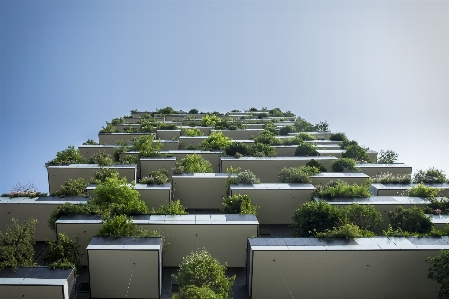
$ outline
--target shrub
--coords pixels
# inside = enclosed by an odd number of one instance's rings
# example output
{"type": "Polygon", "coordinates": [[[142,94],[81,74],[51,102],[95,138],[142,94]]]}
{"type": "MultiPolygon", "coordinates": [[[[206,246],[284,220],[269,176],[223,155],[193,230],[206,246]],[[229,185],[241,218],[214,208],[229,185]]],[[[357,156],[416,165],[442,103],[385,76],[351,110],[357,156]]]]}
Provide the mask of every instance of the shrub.
{"type": "Polygon", "coordinates": [[[177,125],[173,124],[161,123],[162,122],[158,123],[157,124],[157,129],[160,130],[176,130],[178,129],[177,125]]]}
{"type": "Polygon", "coordinates": [[[239,142],[232,142],[230,145],[225,148],[225,154],[228,156],[234,156],[238,153],[239,153],[244,156],[251,156],[252,152],[251,147],[246,144],[239,142]]]}
{"type": "Polygon", "coordinates": [[[168,204],[162,204],[158,210],[154,210],[154,206],[151,211],[150,214],[157,215],[184,215],[188,214],[186,207],[182,206],[179,199],[166,203],[168,204]]]}
{"type": "Polygon", "coordinates": [[[80,196],[87,197],[88,195],[86,191],[86,189],[89,184],[90,183],[86,182],[83,178],[80,178],[76,179],[70,179],[65,182],[64,183],[61,187],[60,191],[55,192],[51,195],[56,196],[64,197],[67,196],[80,196]]]}
{"type": "Polygon", "coordinates": [[[339,133],[334,133],[330,135],[329,140],[334,141],[346,141],[348,140],[345,134],[346,133],[337,132],[339,133]]]}
{"type": "Polygon", "coordinates": [[[223,197],[223,207],[221,210],[222,213],[227,214],[251,214],[256,215],[259,208],[261,208],[256,205],[252,205],[249,196],[247,195],[238,194],[238,195],[229,196],[227,197],[223,197]]]}
{"type": "Polygon", "coordinates": [[[87,141],[82,144],[85,145],[98,145],[100,144],[91,139],[88,139],[87,141]]]}
{"type": "Polygon", "coordinates": [[[438,298],[445,298],[445,299],[449,298],[449,250],[441,250],[440,255],[429,259],[431,263],[431,265],[429,268],[428,278],[435,281],[441,285],[440,289],[438,293],[438,298]]]}
{"type": "Polygon", "coordinates": [[[180,161],[176,161],[177,170],[175,170],[175,173],[212,173],[213,169],[211,163],[203,158],[201,155],[195,154],[190,154],[192,155],[188,155],[180,161]]]}
{"type": "Polygon", "coordinates": [[[288,136],[289,133],[291,133],[295,132],[295,128],[293,126],[287,125],[288,126],[281,127],[279,130],[279,135],[284,136],[288,136]]]}
{"type": "Polygon", "coordinates": [[[377,211],[373,205],[365,205],[353,204],[346,207],[343,212],[348,222],[357,225],[361,229],[366,231],[370,231],[380,235],[382,232],[383,221],[381,213],[377,211]]]}
{"type": "Polygon", "coordinates": [[[274,133],[270,131],[264,130],[258,136],[253,139],[254,141],[254,143],[259,143],[269,145],[276,144],[277,142],[277,138],[276,138],[274,133]]]}
{"type": "Polygon", "coordinates": [[[171,107],[167,107],[157,110],[157,113],[160,114],[167,115],[174,114],[175,112],[173,108],[171,107]]]}
{"type": "Polygon", "coordinates": [[[316,159],[311,159],[310,161],[306,163],[306,166],[310,167],[314,167],[318,169],[320,173],[321,172],[326,172],[327,170],[325,166],[320,162],[315,160],[316,159]]]}
{"type": "Polygon", "coordinates": [[[261,143],[254,143],[251,147],[251,155],[255,157],[257,156],[261,157],[260,156],[264,157],[267,156],[271,157],[276,156],[276,152],[274,148],[269,145],[261,143]]]}
{"type": "Polygon", "coordinates": [[[287,168],[285,167],[283,168],[278,176],[278,181],[281,183],[311,183],[312,181],[310,177],[310,175],[315,175],[313,174],[319,173],[319,169],[318,169],[314,167],[303,166],[301,167],[291,167],[287,168]]]}
{"type": "Polygon", "coordinates": [[[317,146],[311,143],[301,142],[297,147],[295,151],[295,156],[319,156],[319,154],[317,150],[317,146]]]}
{"type": "Polygon", "coordinates": [[[439,188],[429,187],[421,183],[417,184],[419,185],[414,186],[409,190],[408,191],[408,196],[417,197],[435,197],[439,195],[440,191],[440,189],[439,188]]]}
{"type": "Polygon", "coordinates": [[[335,172],[353,171],[357,171],[359,170],[356,166],[356,162],[354,159],[348,158],[340,158],[331,163],[332,170],[335,172]]]}
{"type": "Polygon", "coordinates": [[[239,172],[237,175],[237,184],[259,184],[261,183],[259,179],[256,177],[254,173],[253,174],[250,170],[246,170],[242,172],[239,172]]]}
{"type": "Polygon", "coordinates": [[[218,295],[208,287],[207,286],[199,287],[192,285],[190,285],[185,288],[181,290],[180,289],[180,293],[176,293],[170,298],[173,299],[218,299],[222,298],[218,295]]]}
{"type": "Polygon", "coordinates": [[[132,222],[132,217],[128,217],[125,215],[118,215],[111,217],[106,217],[102,222],[102,227],[96,235],[102,237],[161,237],[160,233],[156,231],[147,230],[140,226],[138,226],[132,222]]]}
{"type": "Polygon", "coordinates": [[[319,186],[314,190],[313,195],[314,197],[325,198],[340,198],[363,197],[367,197],[371,196],[369,189],[370,185],[368,179],[364,184],[360,185],[355,184],[355,183],[351,185],[341,180],[331,181],[323,187],[319,186]]]}
{"type": "Polygon", "coordinates": [[[118,118],[115,118],[110,122],[114,125],[119,124],[123,124],[125,123],[125,119],[122,117],[118,118]]]}
{"type": "Polygon", "coordinates": [[[47,241],[48,248],[42,259],[43,264],[48,266],[52,269],[59,268],[65,269],[69,268],[73,268],[75,271],[75,276],[77,276],[77,272],[82,268],[80,248],[79,239],[78,235],[75,240],[71,240],[66,234],[60,233],[58,235],[58,240],[54,241],[47,241]]]}
{"type": "Polygon", "coordinates": [[[23,185],[19,183],[15,185],[14,185],[12,189],[9,193],[5,193],[0,196],[3,197],[8,197],[12,198],[19,197],[28,197],[32,198],[37,197],[43,197],[47,196],[47,193],[43,192],[38,192],[37,189],[34,184],[30,183],[23,185]]]}
{"type": "Polygon", "coordinates": [[[342,214],[342,211],[338,207],[331,205],[324,201],[309,201],[299,206],[299,208],[293,212],[293,222],[294,236],[299,237],[312,237],[316,235],[316,233],[323,232],[339,225],[342,214]]]}
{"type": "Polygon", "coordinates": [[[411,182],[411,175],[407,174],[402,174],[395,175],[391,173],[382,173],[380,174],[375,176],[371,178],[371,182],[373,183],[392,184],[410,184],[411,182]]]}
{"type": "Polygon", "coordinates": [[[101,151],[99,152],[94,154],[89,158],[87,163],[90,164],[98,164],[102,166],[109,166],[113,164],[113,161],[111,155],[103,151],[101,151]]]}
{"type": "Polygon", "coordinates": [[[399,229],[404,232],[424,234],[428,233],[432,231],[433,225],[429,217],[426,216],[422,210],[416,207],[416,206],[408,209],[398,206],[394,210],[387,213],[392,227],[394,229],[399,229]]]}
{"type": "Polygon", "coordinates": [[[50,215],[48,222],[50,228],[55,231],[56,229],[55,223],[61,216],[65,215],[94,214],[101,214],[101,210],[95,205],[93,205],[91,201],[88,201],[87,204],[74,204],[67,202],[62,205],[57,206],[50,215]]]}
{"type": "Polygon", "coordinates": [[[194,109],[190,109],[188,113],[189,114],[198,114],[198,112],[199,114],[198,109],[192,108],[194,109]]]}
{"type": "Polygon", "coordinates": [[[390,164],[395,163],[398,159],[398,154],[392,150],[387,150],[385,151],[381,150],[377,159],[377,163],[382,164],[390,164]]]}
{"type": "Polygon", "coordinates": [[[295,131],[300,132],[309,132],[316,131],[316,129],[314,125],[313,125],[309,122],[305,120],[298,116],[294,124],[295,131]]]}
{"type": "Polygon", "coordinates": [[[361,163],[370,162],[370,159],[364,148],[358,145],[350,145],[346,147],[345,146],[345,151],[342,155],[342,158],[350,158],[361,163]]]}
{"type": "Polygon", "coordinates": [[[431,168],[426,171],[422,170],[418,170],[413,177],[412,183],[443,183],[447,182],[447,179],[445,174],[444,171],[433,168],[431,168]]]}
{"type": "Polygon", "coordinates": [[[193,286],[200,288],[208,288],[214,292],[217,297],[215,298],[226,299],[232,294],[231,289],[235,279],[235,276],[231,277],[227,277],[226,274],[227,264],[221,265],[218,260],[214,259],[204,248],[202,251],[193,253],[184,258],[182,263],[179,266],[178,274],[173,276],[179,284],[181,294],[187,292],[187,289],[193,286]]]}
{"type": "Polygon", "coordinates": [[[82,164],[86,162],[84,158],[81,154],[79,150],[74,148],[74,146],[68,146],[68,148],[62,151],[58,152],[57,152],[56,156],[53,160],[49,161],[45,164],[45,166],[58,165],[81,164],[82,164]]]}
{"type": "Polygon", "coordinates": [[[155,170],[150,173],[149,176],[140,179],[139,183],[144,184],[156,184],[160,185],[165,184],[170,182],[170,177],[169,179],[168,171],[165,169],[158,169],[160,170],[155,170]]]}
{"type": "Polygon", "coordinates": [[[101,128],[100,133],[114,133],[119,132],[119,130],[115,128],[115,127],[112,123],[106,122],[106,127],[102,127],[102,130],[101,128]]]}
{"type": "Polygon", "coordinates": [[[351,223],[347,223],[336,227],[331,228],[333,229],[328,229],[324,232],[320,232],[316,234],[316,237],[327,238],[340,238],[353,239],[359,237],[371,237],[375,235],[375,234],[369,231],[361,229],[358,225],[351,223]]]}
{"type": "Polygon", "coordinates": [[[91,180],[92,185],[93,184],[97,184],[97,185],[105,182],[106,178],[108,178],[116,176],[118,177],[119,174],[117,169],[113,169],[106,167],[101,167],[101,169],[100,170],[95,172],[94,176],[91,180]]]}
{"type": "Polygon", "coordinates": [[[19,224],[17,220],[13,218],[12,220],[12,224],[6,226],[6,230],[4,233],[0,232],[0,270],[11,267],[15,268],[22,266],[33,266],[33,262],[35,238],[35,232],[37,225],[37,220],[31,218],[30,220],[24,222],[24,224],[19,224]]]}
{"type": "Polygon", "coordinates": [[[211,115],[207,114],[203,117],[202,118],[200,124],[200,126],[205,127],[215,127],[216,123],[220,122],[221,119],[215,115],[211,115]]]}
{"type": "Polygon", "coordinates": [[[123,157],[119,159],[118,163],[121,164],[137,164],[137,158],[131,155],[124,155],[123,157]]]}
{"type": "Polygon", "coordinates": [[[434,214],[448,214],[449,212],[449,198],[431,198],[433,197],[427,199],[430,201],[430,205],[428,205],[425,209],[425,213],[434,214]]]}
{"type": "Polygon", "coordinates": [[[219,132],[212,132],[209,136],[209,137],[204,140],[199,146],[202,150],[206,150],[210,151],[217,150],[223,150],[230,145],[231,145],[231,141],[229,137],[224,136],[222,132],[218,131],[219,132]]]}
{"type": "Polygon", "coordinates": [[[182,129],[182,135],[185,136],[202,136],[204,135],[202,131],[200,129],[196,128],[188,128],[186,129],[182,129]]]}
{"type": "Polygon", "coordinates": [[[130,150],[134,150],[139,152],[139,156],[142,157],[157,157],[161,156],[160,151],[162,144],[159,142],[154,142],[154,136],[152,135],[146,135],[134,138],[133,139],[133,144],[130,150]]]}

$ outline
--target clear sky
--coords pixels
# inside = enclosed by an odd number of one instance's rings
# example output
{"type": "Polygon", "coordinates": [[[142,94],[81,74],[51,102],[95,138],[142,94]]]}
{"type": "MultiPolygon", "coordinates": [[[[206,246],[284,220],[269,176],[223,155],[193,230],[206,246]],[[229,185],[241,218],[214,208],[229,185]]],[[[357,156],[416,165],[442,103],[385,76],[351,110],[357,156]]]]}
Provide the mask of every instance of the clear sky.
{"type": "Polygon", "coordinates": [[[131,109],[148,110],[170,106],[177,110],[195,108],[205,111],[274,107],[290,110],[313,123],[326,119],[332,131],[343,131],[352,139],[375,150],[392,149],[399,153],[399,160],[413,166],[414,170],[435,167],[449,172],[448,148],[449,102],[449,1],[184,1],[102,1],[0,0],[0,193],[8,192],[15,183],[33,183],[42,191],[48,191],[47,174],[44,164],[69,145],[79,146],[88,139],[98,140],[97,134],[106,121],[128,114],[131,109]]]}

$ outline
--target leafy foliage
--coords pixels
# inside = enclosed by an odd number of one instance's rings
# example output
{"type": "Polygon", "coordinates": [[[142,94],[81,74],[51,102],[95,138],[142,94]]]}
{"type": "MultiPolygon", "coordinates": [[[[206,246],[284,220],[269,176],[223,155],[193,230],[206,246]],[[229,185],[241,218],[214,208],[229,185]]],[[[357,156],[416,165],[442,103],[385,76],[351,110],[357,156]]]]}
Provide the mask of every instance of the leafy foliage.
{"type": "Polygon", "coordinates": [[[82,144],[85,145],[98,145],[100,144],[95,141],[91,139],[88,139],[87,141],[82,144]]]}
{"type": "Polygon", "coordinates": [[[80,252],[79,236],[74,239],[76,240],[72,240],[65,234],[59,232],[57,241],[47,241],[48,248],[43,257],[42,258],[43,264],[48,265],[51,269],[60,268],[66,269],[69,268],[74,268],[76,276],[78,271],[82,268],[81,259],[82,255],[80,252]]]}
{"type": "Polygon", "coordinates": [[[404,232],[424,234],[428,233],[432,231],[433,225],[429,217],[424,214],[423,210],[418,208],[416,206],[405,210],[402,206],[398,206],[392,211],[387,212],[391,225],[393,229],[399,229],[404,232]]]}
{"type": "Polygon", "coordinates": [[[319,156],[319,154],[317,150],[317,146],[314,144],[305,142],[301,142],[297,147],[295,151],[295,156],[319,156]]]}
{"type": "Polygon", "coordinates": [[[66,196],[80,196],[87,197],[88,195],[86,191],[86,189],[89,184],[90,183],[86,182],[83,178],[79,178],[75,179],[70,179],[63,183],[60,190],[53,193],[52,195],[55,196],[65,197],[66,196]]]}
{"type": "Polygon", "coordinates": [[[392,150],[385,150],[387,151],[381,150],[379,153],[377,160],[377,163],[380,164],[390,164],[395,163],[398,159],[398,154],[392,150]]]}
{"type": "Polygon", "coordinates": [[[256,175],[249,170],[244,170],[246,171],[239,172],[237,175],[237,184],[260,184],[261,182],[256,176],[256,175]]]}
{"type": "Polygon", "coordinates": [[[371,177],[371,182],[375,183],[390,184],[407,184],[411,183],[411,175],[407,174],[401,174],[395,175],[391,173],[382,173],[375,176],[371,177]]]}
{"type": "Polygon", "coordinates": [[[74,146],[68,146],[68,148],[62,151],[58,152],[57,152],[56,156],[53,160],[49,161],[44,166],[61,165],[78,164],[82,164],[86,162],[84,158],[81,154],[79,150],[74,148],[74,146]]]}
{"type": "Polygon", "coordinates": [[[194,109],[190,109],[188,113],[189,114],[198,114],[198,112],[199,114],[198,109],[192,108],[194,109]]]}
{"type": "Polygon", "coordinates": [[[319,169],[314,167],[304,166],[301,167],[291,167],[287,168],[285,167],[283,168],[278,176],[278,181],[281,183],[311,183],[312,181],[309,175],[313,175],[319,173],[319,169]]]}
{"type": "Polygon", "coordinates": [[[314,125],[313,125],[309,122],[305,120],[300,117],[297,117],[297,118],[293,126],[294,126],[296,132],[311,132],[316,130],[314,125]]]}
{"type": "Polygon", "coordinates": [[[100,170],[95,172],[94,176],[91,180],[92,185],[93,184],[97,184],[97,185],[105,182],[106,178],[108,178],[116,176],[118,177],[119,174],[117,169],[113,169],[106,167],[101,167],[101,169],[100,170]]]}
{"type": "Polygon", "coordinates": [[[373,232],[379,236],[382,232],[383,221],[381,213],[377,211],[373,205],[365,205],[353,204],[344,208],[343,212],[348,222],[357,225],[360,229],[373,232]]]}
{"type": "Polygon", "coordinates": [[[440,194],[440,190],[439,188],[431,187],[427,186],[422,183],[417,184],[419,185],[414,186],[409,190],[408,191],[408,196],[419,197],[435,197],[439,195],[440,194]]]}
{"type": "Polygon", "coordinates": [[[174,114],[175,112],[175,110],[171,107],[167,107],[157,110],[157,113],[160,114],[167,115],[174,114]]]}
{"type": "Polygon", "coordinates": [[[342,155],[342,158],[350,158],[361,163],[370,162],[370,159],[364,148],[357,144],[353,144],[355,145],[350,145],[346,147],[345,146],[345,151],[342,155]]]}
{"type": "Polygon", "coordinates": [[[93,205],[91,201],[88,201],[87,204],[74,204],[67,202],[62,205],[58,205],[53,211],[50,215],[48,222],[50,228],[55,231],[56,229],[55,223],[61,216],[66,215],[73,215],[84,214],[89,215],[98,214],[102,214],[101,209],[95,205],[93,205]]]}
{"type": "Polygon", "coordinates": [[[210,151],[217,150],[225,150],[230,144],[231,146],[231,140],[220,131],[216,132],[212,132],[209,136],[209,137],[204,140],[199,146],[202,150],[206,150],[210,151]]]}
{"type": "Polygon", "coordinates": [[[345,134],[346,133],[339,132],[338,133],[334,133],[330,135],[329,140],[334,141],[347,141],[348,139],[345,134]]]}
{"type": "Polygon", "coordinates": [[[260,143],[254,143],[251,147],[251,155],[255,157],[264,157],[266,156],[271,157],[276,156],[276,152],[274,148],[269,145],[260,143]]]}
{"type": "Polygon", "coordinates": [[[124,155],[123,157],[119,159],[118,163],[121,164],[137,164],[137,158],[131,155],[124,155]]]}
{"type": "Polygon", "coordinates": [[[106,122],[106,126],[104,128],[104,125],[100,131],[100,133],[114,133],[119,132],[119,130],[115,128],[115,127],[112,123],[108,122],[106,122]]]}
{"type": "Polygon", "coordinates": [[[34,184],[30,183],[22,185],[23,184],[18,183],[17,184],[13,186],[12,190],[8,193],[5,193],[0,196],[3,197],[8,197],[12,198],[19,197],[28,197],[32,198],[37,197],[43,197],[47,196],[47,193],[43,192],[38,192],[37,189],[34,184]]]}
{"type": "Polygon", "coordinates": [[[251,156],[252,154],[252,150],[250,146],[241,142],[232,142],[230,145],[225,148],[225,154],[228,156],[234,156],[238,153],[239,153],[243,156],[251,156]]]}
{"type": "Polygon", "coordinates": [[[447,178],[444,172],[444,171],[433,168],[431,168],[425,171],[423,170],[418,170],[413,177],[412,183],[443,183],[447,182],[447,178]]]}
{"type": "Polygon", "coordinates": [[[208,287],[204,286],[205,287],[199,287],[192,285],[190,285],[185,288],[181,289],[180,293],[176,293],[170,298],[173,299],[220,299],[221,297],[208,287]]]}
{"type": "Polygon", "coordinates": [[[325,166],[320,162],[315,160],[316,159],[311,159],[310,161],[306,163],[306,166],[311,167],[317,168],[319,171],[320,172],[326,172],[327,170],[325,166]]]}
{"type": "Polygon", "coordinates": [[[247,195],[238,194],[238,195],[229,196],[227,197],[223,197],[223,207],[221,211],[222,213],[227,214],[251,214],[256,215],[259,208],[261,208],[256,205],[252,205],[249,196],[247,195]]]}
{"type": "MultiPolygon", "coordinates": [[[[226,277],[226,272],[227,264],[221,265],[218,260],[215,259],[204,249],[199,252],[192,253],[183,259],[183,261],[179,266],[178,274],[173,276],[179,284],[180,290],[180,294],[186,293],[188,288],[195,286],[198,288],[207,288],[215,293],[216,297],[213,297],[210,292],[207,291],[209,297],[213,298],[228,299],[232,292],[231,289],[235,279],[235,276],[231,277],[226,277]]],[[[183,297],[187,299],[191,297],[183,297]]]]}
{"type": "Polygon", "coordinates": [[[160,152],[162,144],[159,142],[154,142],[154,136],[150,134],[151,135],[145,135],[133,138],[133,145],[131,146],[131,150],[134,150],[139,152],[139,156],[142,157],[157,157],[161,156],[160,152]]]}
{"type": "Polygon", "coordinates": [[[361,229],[358,225],[351,223],[346,223],[339,226],[335,227],[334,227],[323,232],[318,232],[315,237],[328,238],[340,238],[353,239],[359,237],[371,237],[375,235],[373,232],[361,229]]]}
{"type": "Polygon", "coordinates": [[[356,171],[360,170],[356,167],[356,162],[354,159],[350,158],[340,158],[335,161],[332,162],[331,166],[333,171],[336,172],[352,171],[356,171]]]}
{"type": "Polygon", "coordinates": [[[440,255],[429,259],[432,264],[429,268],[428,278],[433,280],[441,284],[440,289],[438,293],[438,298],[445,299],[449,299],[449,250],[441,250],[440,255]]]}
{"type": "Polygon", "coordinates": [[[182,206],[180,201],[179,199],[177,200],[171,201],[166,204],[162,204],[158,210],[154,210],[154,207],[150,213],[150,214],[157,215],[184,215],[188,214],[186,207],[182,206]]]}
{"type": "Polygon", "coordinates": [[[128,217],[125,215],[116,215],[112,217],[106,217],[102,222],[102,227],[96,235],[102,237],[161,237],[160,233],[156,231],[147,230],[140,226],[138,226],[132,222],[132,217],[128,217]]]}
{"type": "Polygon", "coordinates": [[[368,179],[364,184],[360,185],[355,184],[355,183],[351,185],[341,180],[331,181],[323,187],[324,186],[317,186],[313,193],[313,197],[326,198],[340,198],[363,197],[367,197],[371,196],[369,189],[370,184],[368,179]]]}
{"type": "Polygon", "coordinates": [[[200,129],[196,128],[185,128],[187,129],[182,129],[182,135],[185,136],[202,136],[204,135],[202,131],[200,129]]]}
{"type": "Polygon", "coordinates": [[[295,132],[295,127],[288,125],[287,126],[281,127],[279,130],[279,135],[284,136],[288,136],[289,133],[291,133],[295,132]]]}
{"type": "Polygon", "coordinates": [[[318,233],[333,229],[334,227],[338,227],[342,216],[342,211],[338,207],[331,205],[324,201],[309,201],[299,206],[299,208],[293,212],[293,222],[294,236],[299,237],[313,237],[318,233]]]}
{"type": "Polygon", "coordinates": [[[28,220],[23,224],[19,224],[17,220],[13,218],[12,220],[12,224],[6,226],[6,230],[4,233],[0,232],[0,270],[11,267],[15,268],[22,266],[33,266],[33,262],[35,238],[34,234],[37,226],[37,220],[33,219],[28,220]]]}
{"type": "Polygon", "coordinates": [[[149,176],[140,179],[139,183],[144,184],[157,184],[159,185],[169,183],[170,181],[169,175],[167,170],[165,169],[158,169],[160,170],[155,170],[150,173],[149,176]]]}
{"type": "Polygon", "coordinates": [[[195,154],[190,154],[192,155],[187,155],[186,158],[181,159],[181,161],[176,161],[176,168],[173,173],[212,173],[213,169],[211,163],[203,158],[201,155],[195,154]]]}
{"type": "Polygon", "coordinates": [[[89,158],[87,163],[90,164],[98,164],[102,166],[109,166],[113,164],[113,161],[111,155],[103,151],[101,151],[99,152],[94,154],[89,158]]]}

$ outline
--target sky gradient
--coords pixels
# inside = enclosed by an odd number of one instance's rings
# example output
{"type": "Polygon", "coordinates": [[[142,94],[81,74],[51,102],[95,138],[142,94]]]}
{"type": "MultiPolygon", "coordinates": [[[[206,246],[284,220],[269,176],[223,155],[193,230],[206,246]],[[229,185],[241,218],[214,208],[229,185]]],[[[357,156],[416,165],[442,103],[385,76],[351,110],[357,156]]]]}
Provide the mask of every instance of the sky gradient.
{"type": "Polygon", "coordinates": [[[350,138],[374,150],[392,149],[399,153],[399,161],[412,166],[414,170],[435,167],[449,172],[447,129],[449,124],[449,1],[144,1],[15,1],[1,0],[0,6],[0,193],[9,192],[14,184],[32,182],[42,191],[48,191],[47,174],[44,164],[69,145],[79,146],[88,139],[98,140],[97,134],[106,121],[128,114],[131,109],[148,110],[170,106],[177,110],[225,111],[255,107],[278,108],[291,111],[313,123],[326,120],[333,132],[343,131],[350,138]]]}

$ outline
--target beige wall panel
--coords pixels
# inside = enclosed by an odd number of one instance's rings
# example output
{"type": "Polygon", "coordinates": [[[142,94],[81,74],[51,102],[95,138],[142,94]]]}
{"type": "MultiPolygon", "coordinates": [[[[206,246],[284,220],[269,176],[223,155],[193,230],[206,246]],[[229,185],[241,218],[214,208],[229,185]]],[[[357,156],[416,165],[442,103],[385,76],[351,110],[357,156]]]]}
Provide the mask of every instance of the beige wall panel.
{"type": "Polygon", "coordinates": [[[105,152],[111,155],[112,159],[114,159],[114,154],[116,147],[117,146],[105,145],[83,145],[78,147],[79,150],[82,156],[86,159],[88,159],[93,155],[100,152],[105,152]]]}
{"type": "Polygon", "coordinates": [[[117,144],[118,139],[119,140],[124,140],[130,142],[133,138],[148,135],[156,135],[153,133],[99,133],[98,136],[100,145],[101,144],[117,144]]]}
{"type": "Polygon", "coordinates": [[[161,205],[166,204],[171,200],[171,189],[167,188],[159,188],[156,186],[153,187],[144,189],[137,189],[140,195],[140,199],[143,200],[148,207],[150,211],[151,211],[153,207],[156,211],[159,209],[161,205]]]}
{"type": "Polygon", "coordinates": [[[89,250],[89,267],[91,294],[91,298],[159,298],[159,276],[158,251],[140,250],[130,250],[89,250]]]}
{"type": "Polygon", "coordinates": [[[170,173],[175,166],[176,158],[143,158],[140,160],[141,172],[141,178],[146,176],[153,171],[160,169],[165,169],[170,173]]]}
{"type": "Polygon", "coordinates": [[[169,140],[174,137],[179,137],[181,134],[181,130],[179,129],[175,130],[157,130],[156,133],[156,139],[165,140],[169,140]]]}
{"type": "MultiPolygon", "coordinates": [[[[233,140],[247,140],[259,136],[263,129],[244,129],[242,130],[221,130],[223,134],[223,135],[228,137],[233,140]]],[[[213,132],[221,131],[219,130],[210,130],[213,132]]]]}
{"type": "Polygon", "coordinates": [[[190,145],[197,147],[198,147],[200,143],[202,143],[206,138],[207,140],[207,136],[181,136],[179,139],[179,148],[180,150],[184,150],[190,145]]]}
{"type": "Polygon", "coordinates": [[[437,283],[427,278],[429,264],[428,257],[439,255],[439,250],[414,250],[354,251],[330,251],[326,250],[318,251],[271,251],[254,251],[252,285],[252,299],[303,298],[311,299],[334,298],[357,299],[361,298],[368,299],[390,298],[399,299],[421,299],[436,298],[439,287],[437,283]]]}
{"type": "Polygon", "coordinates": [[[340,180],[345,182],[349,184],[355,184],[353,183],[360,185],[364,183],[368,178],[369,180],[369,176],[359,173],[328,173],[324,172],[326,173],[321,173],[317,175],[311,176],[313,186],[320,185],[318,184],[324,185],[328,183],[332,180],[340,180]]]}
{"type": "Polygon", "coordinates": [[[359,169],[360,167],[360,172],[364,173],[371,177],[382,173],[391,173],[395,175],[411,174],[412,172],[412,167],[404,165],[405,164],[358,164],[356,165],[359,169]]]}
{"type": "Polygon", "coordinates": [[[59,285],[54,286],[42,285],[0,285],[0,299],[15,299],[34,298],[39,299],[69,299],[64,297],[63,287],[59,285]]]}
{"type": "Polygon", "coordinates": [[[211,163],[213,170],[214,173],[219,173],[220,171],[220,157],[222,153],[219,151],[191,151],[186,150],[182,151],[169,151],[168,153],[173,155],[176,159],[178,161],[182,160],[182,159],[187,157],[187,155],[196,154],[201,155],[203,158],[211,163]]]}

